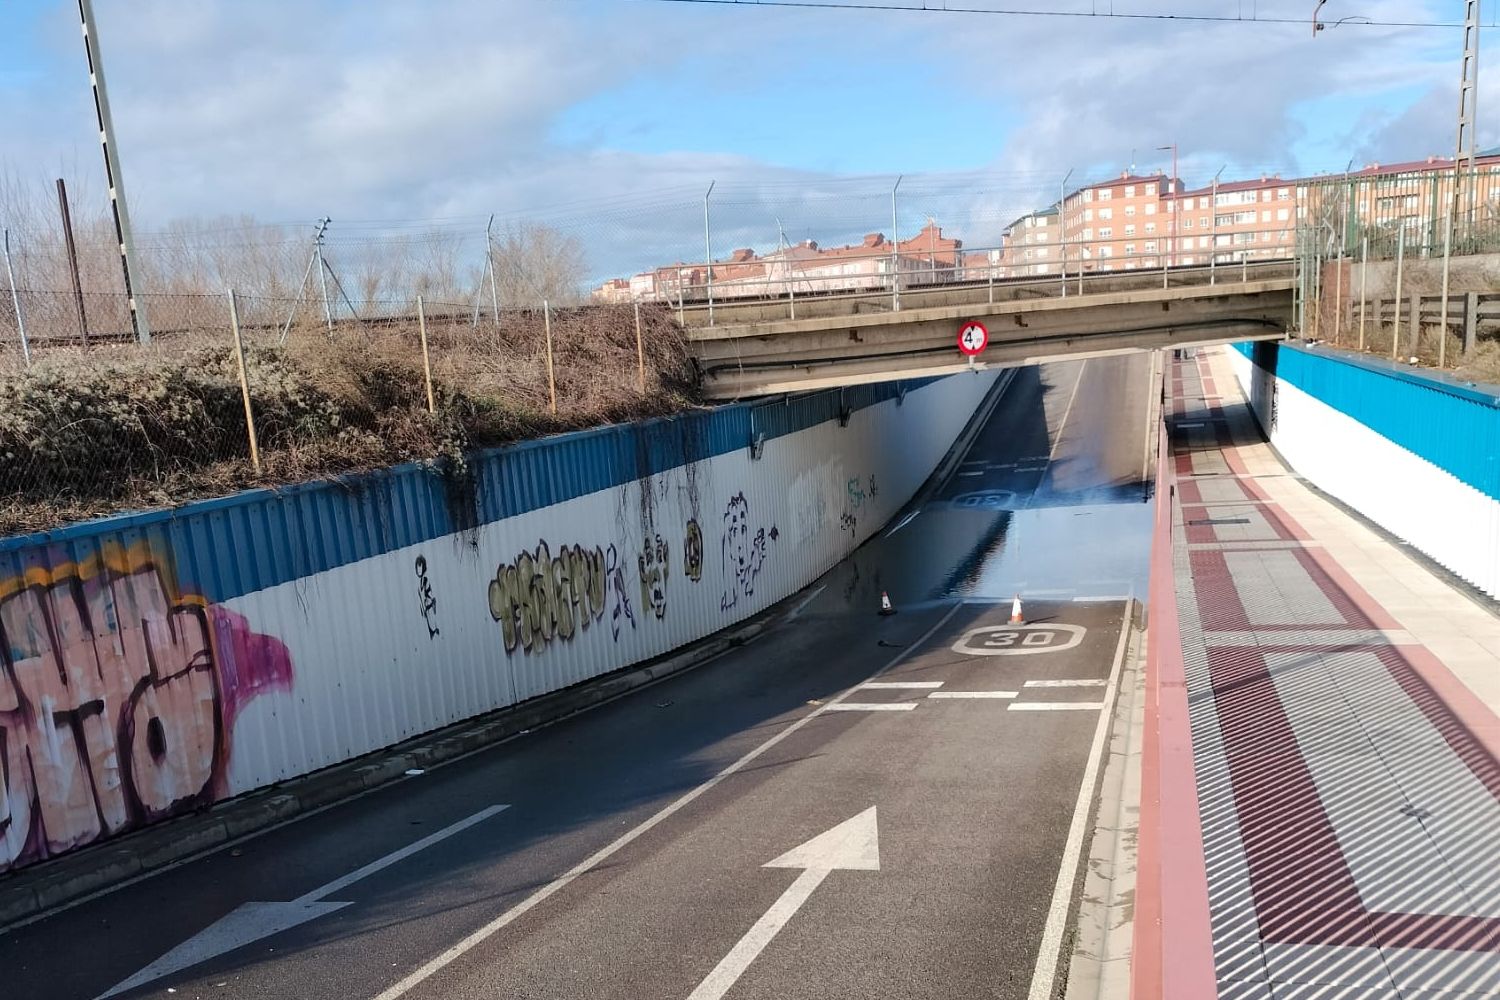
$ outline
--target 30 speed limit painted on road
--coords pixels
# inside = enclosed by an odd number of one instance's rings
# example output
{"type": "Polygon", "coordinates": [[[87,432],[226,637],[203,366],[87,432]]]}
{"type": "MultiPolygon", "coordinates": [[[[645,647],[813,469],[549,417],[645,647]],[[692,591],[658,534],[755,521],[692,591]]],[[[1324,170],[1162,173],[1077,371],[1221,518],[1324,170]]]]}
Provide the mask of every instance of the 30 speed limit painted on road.
{"type": "Polygon", "coordinates": [[[987,328],[978,321],[967,321],[960,329],[957,339],[958,346],[961,352],[967,356],[972,357],[979,355],[986,349],[989,337],[987,328]]]}
{"type": "Polygon", "coordinates": [[[1084,626],[1061,624],[1027,624],[990,626],[973,629],[965,633],[951,648],[958,653],[974,656],[1028,655],[1055,652],[1073,648],[1079,645],[1086,631],[1084,626]]]}

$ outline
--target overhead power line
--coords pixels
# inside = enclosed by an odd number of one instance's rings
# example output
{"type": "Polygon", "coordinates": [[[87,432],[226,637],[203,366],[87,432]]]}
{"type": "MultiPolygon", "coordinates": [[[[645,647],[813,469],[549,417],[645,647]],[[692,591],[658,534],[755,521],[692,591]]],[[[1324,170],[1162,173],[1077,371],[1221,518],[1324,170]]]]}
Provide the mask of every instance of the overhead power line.
{"type": "MultiPolygon", "coordinates": [[[[1020,17],[1199,23],[1214,23],[1283,26],[1287,25],[1308,26],[1310,22],[1307,17],[1263,16],[1242,16],[1159,12],[1069,11],[1016,8],[998,8],[930,0],[926,2],[841,2],[837,0],[644,0],[648,2],[731,7],[756,7],[831,10],[906,12],[934,14],[961,14],[1020,17]]],[[[1370,27],[1407,28],[1462,28],[1463,22],[1441,21],[1403,21],[1356,17],[1342,18],[1335,23],[1370,27]]]]}

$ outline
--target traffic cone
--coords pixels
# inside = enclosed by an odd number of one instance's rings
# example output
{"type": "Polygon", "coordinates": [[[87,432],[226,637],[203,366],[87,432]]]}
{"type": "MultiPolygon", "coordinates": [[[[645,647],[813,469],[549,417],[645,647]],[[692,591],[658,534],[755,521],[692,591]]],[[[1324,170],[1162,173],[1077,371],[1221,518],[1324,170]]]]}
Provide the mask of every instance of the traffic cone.
{"type": "Polygon", "coordinates": [[[881,604],[879,614],[882,616],[889,616],[897,613],[888,596],[887,592],[882,591],[881,596],[881,604]]]}
{"type": "Polygon", "coordinates": [[[1022,604],[1018,594],[1013,597],[1012,610],[1010,620],[1010,625],[1025,625],[1025,620],[1022,613],[1022,604]]]}

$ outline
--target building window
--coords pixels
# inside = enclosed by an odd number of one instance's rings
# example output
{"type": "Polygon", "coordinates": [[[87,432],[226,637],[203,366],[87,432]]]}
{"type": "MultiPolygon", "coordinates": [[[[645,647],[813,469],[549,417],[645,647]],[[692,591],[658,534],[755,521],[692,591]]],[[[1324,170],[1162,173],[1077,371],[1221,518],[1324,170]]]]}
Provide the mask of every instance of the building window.
{"type": "Polygon", "coordinates": [[[1266,223],[1271,222],[1271,213],[1269,210],[1261,211],[1261,222],[1266,223]]]}
{"type": "Polygon", "coordinates": [[[1277,191],[1277,199],[1283,201],[1290,200],[1290,190],[1286,188],[1282,188],[1277,191]]]}
{"type": "Polygon", "coordinates": [[[1112,227],[1104,227],[1099,230],[1099,237],[1102,239],[1108,239],[1112,237],[1112,227]]]}
{"type": "Polygon", "coordinates": [[[1091,190],[1087,190],[1083,192],[1083,198],[1085,202],[1092,202],[1093,200],[1094,192],[1091,190]]]}
{"type": "Polygon", "coordinates": [[[1103,246],[1098,249],[1098,257],[1106,259],[1112,257],[1113,251],[1112,247],[1108,246],[1103,246]]]}
{"type": "Polygon", "coordinates": [[[1133,198],[1135,195],[1135,185],[1130,185],[1125,187],[1124,192],[1124,197],[1129,198],[1133,198]]]}
{"type": "Polygon", "coordinates": [[[1210,244],[1210,237],[1199,237],[1199,242],[1198,244],[1200,249],[1208,248],[1210,244]]]}
{"type": "Polygon", "coordinates": [[[1193,228],[1193,219],[1190,217],[1184,219],[1184,228],[1193,228]]]}
{"type": "Polygon", "coordinates": [[[1093,239],[1093,232],[1092,228],[1085,228],[1082,232],[1082,239],[1086,241],[1093,239]]]}
{"type": "Polygon", "coordinates": [[[1261,192],[1261,202],[1268,202],[1272,200],[1272,193],[1270,189],[1266,189],[1261,192]]]}
{"type": "Polygon", "coordinates": [[[1134,217],[1136,214],[1136,208],[1132,205],[1125,206],[1124,212],[1127,217],[1134,217]]]}
{"type": "Polygon", "coordinates": [[[1112,199],[1113,190],[1107,188],[1098,190],[1098,197],[1100,201],[1107,201],[1112,199]]]}
{"type": "Polygon", "coordinates": [[[1036,250],[1036,257],[1039,259],[1043,259],[1047,258],[1048,254],[1048,250],[1045,248],[1040,248],[1036,250]]]}
{"type": "Polygon", "coordinates": [[[1149,234],[1156,232],[1156,226],[1154,222],[1149,222],[1145,224],[1144,231],[1149,234]]]}
{"type": "Polygon", "coordinates": [[[1124,227],[1124,234],[1126,237],[1135,235],[1136,229],[1135,225],[1129,224],[1124,227]]]}
{"type": "Polygon", "coordinates": [[[1157,245],[1156,241],[1147,241],[1144,245],[1144,249],[1146,253],[1154,253],[1157,249],[1157,245]]]}
{"type": "Polygon", "coordinates": [[[1147,203],[1144,207],[1144,211],[1146,215],[1152,215],[1156,214],[1157,206],[1155,203],[1147,203]]]}
{"type": "Polygon", "coordinates": [[[1192,256],[1188,256],[1181,259],[1180,263],[1186,265],[1190,265],[1194,264],[1195,260],[1192,256]]]}
{"type": "Polygon", "coordinates": [[[1186,238],[1181,240],[1179,245],[1181,250],[1189,251],[1193,249],[1193,240],[1190,238],[1186,238]]]}
{"type": "Polygon", "coordinates": [[[1277,212],[1277,221],[1289,221],[1290,217],[1290,209],[1279,209],[1277,212]]]}
{"type": "Polygon", "coordinates": [[[1128,255],[1132,255],[1136,253],[1136,247],[1134,243],[1125,244],[1124,252],[1128,255]]]}
{"type": "Polygon", "coordinates": [[[1100,209],[1098,213],[1099,220],[1107,221],[1112,219],[1112,209],[1100,209]]]}

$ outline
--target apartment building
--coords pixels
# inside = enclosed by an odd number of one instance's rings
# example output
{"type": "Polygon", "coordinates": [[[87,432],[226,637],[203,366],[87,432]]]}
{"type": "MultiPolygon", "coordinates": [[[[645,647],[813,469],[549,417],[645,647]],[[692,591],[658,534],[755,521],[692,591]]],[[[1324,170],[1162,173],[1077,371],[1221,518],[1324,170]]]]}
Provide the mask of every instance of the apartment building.
{"type": "Polygon", "coordinates": [[[1167,264],[1187,266],[1208,264],[1211,260],[1224,263],[1282,258],[1293,255],[1298,214],[1298,184],[1275,176],[1263,176],[1257,180],[1229,182],[1188,191],[1169,199],[1164,209],[1173,223],[1167,264]]]}
{"type": "MultiPolygon", "coordinates": [[[[945,235],[936,221],[929,218],[919,233],[895,243],[880,232],[867,234],[860,243],[824,249],[810,240],[760,256],[750,248],[736,249],[728,259],[711,264],[712,293],[716,300],[824,292],[872,291],[890,289],[892,271],[898,272],[902,287],[947,282],[958,278],[963,241],[945,235]]],[[[660,267],[634,276],[607,280],[592,292],[592,299],[605,302],[658,300],[675,302],[707,299],[709,288],[709,267],[679,264],[660,267]]]]}
{"type": "Polygon", "coordinates": [[[1135,175],[1125,171],[1117,178],[1079,188],[1063,199],[1062,264],[1067,273],[1129,270],[1161,267],[1164,255],[1170,254],[1171,220],[1167,205],[1172,193],[1181,193],[1182,181],[1170,179],[1164,174],[1135,175]]]}
{"type": "MultiPolygon", "coordinates": [[[[1008,225],[1002,233],[1002,246],[999,257],[1000,272],[995,277],[1016,278],[1058,273],[1061,228],[1058,209],[1055,205],[1020,217],[1008,225]]],[[[975,277],[989,277],[986,273],[975,277]]]]}

